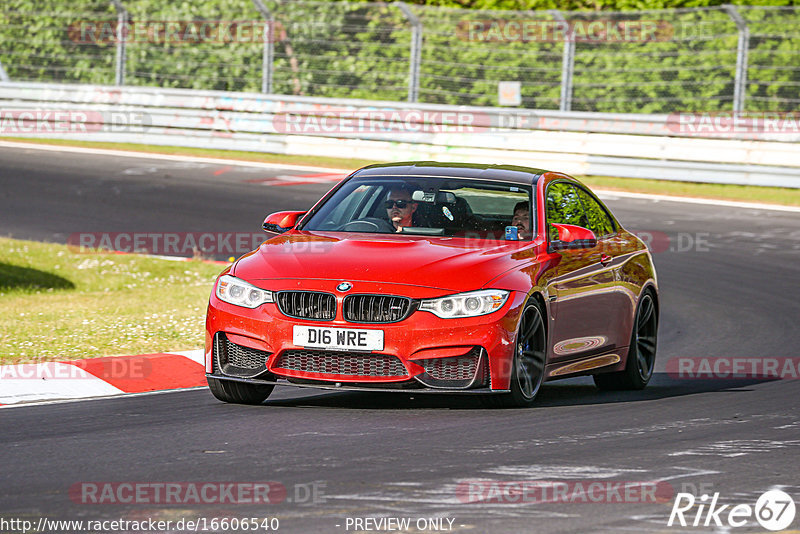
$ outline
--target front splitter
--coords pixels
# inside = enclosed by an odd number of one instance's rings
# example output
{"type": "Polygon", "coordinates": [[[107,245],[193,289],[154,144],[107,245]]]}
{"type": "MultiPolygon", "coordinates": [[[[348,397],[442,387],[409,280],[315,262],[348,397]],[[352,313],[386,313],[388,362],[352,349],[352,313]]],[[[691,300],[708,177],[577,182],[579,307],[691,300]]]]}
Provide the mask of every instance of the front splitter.
{"type": "Polygon", "coordinates": [[[269,380],[240,378],[214,374],[206,374],[207,377],[222,380],[240,382],[255,385],[273,385],[294,387],[312,389],[319,389],[336,391],[384,392],[414,394],[422,393],[427,394],[464,395],[470,395],[481,394],[479,395],[509,393],[511,390],[501,390],[485,388],[467,389],[438,389],[422,387],[418,388],[392,388],[370,387],[355,386],[342,383],[333,383],[305,384],[290,382],[287,380],[269,380]]]}

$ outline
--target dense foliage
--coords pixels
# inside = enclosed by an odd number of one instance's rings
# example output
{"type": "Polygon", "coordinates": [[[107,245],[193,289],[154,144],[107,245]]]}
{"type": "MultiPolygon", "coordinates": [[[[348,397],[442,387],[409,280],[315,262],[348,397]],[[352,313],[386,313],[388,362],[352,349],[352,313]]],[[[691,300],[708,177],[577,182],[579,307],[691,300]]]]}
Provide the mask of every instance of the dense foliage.
{"type": "MultiPolygon", "coordinates": [[[[572,108],[576,110],[619,112],[669,112],[677,110],[730,110],[732,105],[738,35],[735,23],[722,8],[696,10],[561,12],[574,24],[597,22],[613,31],[632,23],[655,25],[649,39],[588,39],[575,42],[572,108]]],[[[549,0],[424,0],[411,7],[423,25],[419,93],[420,102],[497,106],[499,81],[520,81],[523,108],[559,108],[565,40],[549,38],[519,38],[505,31],[515,23],[544,26],[555,23],[551,13],[447,9],[424,4],[486,8],[563,9],[567,8],[614,9],[717,5],[724,2],[688,0],[644,4],[634,0],[553,2],[549,0]]],[[[408,99],[411,22],[395,4],[383,4],[265,0],[274,19],[273,93],[395,100],[408,99]]],[[[112,39],[87,40],[76,30],[89,21],[114,27],[117,15],[108,0],[5,0],[0,8],[0,60],[11,79],[114,84],[116,46],[112,39]]],[[[127,43],[125,84],[260,92],[264,45],[256,39],[185,40],[138,39],[127,43]]],[[[750,27],[746,108],[752,110],[800,110],[800,9],[744,7],[738,9],[750,27]]],[[[154,0],[123,1],[134,24],[150,21],[264,21],[251,0],[207,0],[203,2],[161,2],[154,0]]]]}
{"type": "Polygon", "coordinates": [[[800,5],[799,0],[757,0],[753,1],[701,0],[409,0],[409,3],[475,9],[533,10],[559,9],[564,10],[634,10],[667,9],[720,6],[724,4],[747,5],[780,6],[800,5]]]}

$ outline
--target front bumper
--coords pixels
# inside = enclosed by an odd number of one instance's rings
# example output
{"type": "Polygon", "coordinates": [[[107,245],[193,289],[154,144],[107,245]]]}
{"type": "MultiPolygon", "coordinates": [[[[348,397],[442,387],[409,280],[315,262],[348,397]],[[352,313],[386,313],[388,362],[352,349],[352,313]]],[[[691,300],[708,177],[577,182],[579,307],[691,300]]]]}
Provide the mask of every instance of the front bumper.
{"type": "MultiPolygon", "coordinates": [[[[441,319],[431,313],[417,310],[401,322],[385,324],[347,322],[341,315],[341,296],[337,296],[337,315],[333,321],[315,321],[289,317],[283,314],[274,302],[252,309],[232,305],[219,300],[212,294],[208,308],[206,323],[205,366],[209,377],[263,384],[288,384],[303,387],[379,391],[446,392],[504,392],[509,388],[515,333],[520,311],[527,296],[513,291],[502,308],[490,314],[473,318],[441,319]],[[284,365],[288,356],[303,352],[320,352],[293,345],[293,325],[303,325],[338,328],[379,329],[384,331],[384,349],[378,352],[353,354],[348,363],[362,370],[365,360],[374,370],[374,360],[396,358],[402,365],[393,371],[376,375],[357,372],[334,372],[336,368],[306,370],[294,365],[288,370],[284,365]],[[247,374],[238,369],[228,372],[219,365],[219,341],[222,336],[237,347],[264,355],[266,365],[247,374]],[[480,367],[473,380],[442,381],[431,379],[443,376],[440,371],[455,368],[459,357],[463,357],[478,354],[480,367]]],[[[331,290],[321,287],[312,289],[331,290]]]]}

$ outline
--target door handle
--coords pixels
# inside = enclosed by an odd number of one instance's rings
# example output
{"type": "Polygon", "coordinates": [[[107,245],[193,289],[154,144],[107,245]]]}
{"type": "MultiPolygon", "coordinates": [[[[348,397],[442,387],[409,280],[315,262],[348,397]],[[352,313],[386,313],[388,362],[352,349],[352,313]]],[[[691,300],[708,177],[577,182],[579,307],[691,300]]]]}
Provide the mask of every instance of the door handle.
{"type": "Polygon", "coordinates": [[[610,256],[603,253],[600,259],[600,263],[604,266],[608,265],[613,259],[614,258],[610,256]]]}

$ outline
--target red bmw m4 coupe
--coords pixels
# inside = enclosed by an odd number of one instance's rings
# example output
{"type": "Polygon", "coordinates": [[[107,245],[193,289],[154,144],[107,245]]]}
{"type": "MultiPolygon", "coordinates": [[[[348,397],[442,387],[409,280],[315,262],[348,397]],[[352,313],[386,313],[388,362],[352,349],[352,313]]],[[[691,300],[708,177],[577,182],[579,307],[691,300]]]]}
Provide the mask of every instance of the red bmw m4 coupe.
{"type": "Polygon", "coordinates": [[[265,219],[263,229],[279,234],[237,260],[215,280],[206,319],[205,365],[210,391],[223,402],[262,404],[276,385],[380,391],[480,394],[489,406],[529,406],[545,381],[590,374],[600,389],[641,389],[650,381],[655,361],[659,310],[656,275],[651,256],[643,241],[624,229],[609,210],[586,186],[565,174],[518,166],[410,162],[374,165],[357,170],[331,190],[307,212],[276,212],[265,219]]]}

